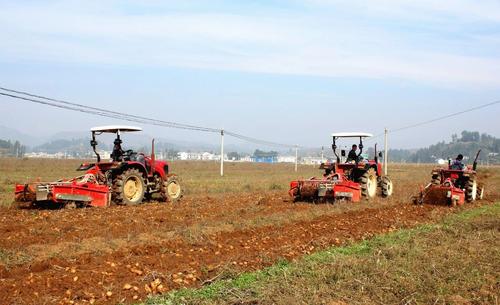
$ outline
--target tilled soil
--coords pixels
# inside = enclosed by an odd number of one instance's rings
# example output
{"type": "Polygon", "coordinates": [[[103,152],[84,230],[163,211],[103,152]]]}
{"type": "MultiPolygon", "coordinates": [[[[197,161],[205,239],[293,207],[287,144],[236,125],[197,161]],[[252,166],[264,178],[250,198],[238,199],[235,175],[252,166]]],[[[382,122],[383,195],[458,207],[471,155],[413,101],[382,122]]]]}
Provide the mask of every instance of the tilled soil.
{"type": "Polygon", "coordinates": [[[204,285],[220,278],[229,272],[239,272],[259,269],[272,264],[281,259],[293,259],[330,246],[368,238],[375,235],[432,221],[458,209],[432,205],[418,206],[392,201],[385,202],[378,200],[356,204],[345,203],[319,205],[287,202],[280,192],[241,195],[231,194],[216,197],[192,196],[175,205],[154,203],[137,206],[116,206],[102,209],[96,208],[68,210],[30,210],[0,209],[0,297],[2,304],[113,304],[121,302],[128,304],[144,300],[148,295],[161,293],[182,287],[204,285]]]}

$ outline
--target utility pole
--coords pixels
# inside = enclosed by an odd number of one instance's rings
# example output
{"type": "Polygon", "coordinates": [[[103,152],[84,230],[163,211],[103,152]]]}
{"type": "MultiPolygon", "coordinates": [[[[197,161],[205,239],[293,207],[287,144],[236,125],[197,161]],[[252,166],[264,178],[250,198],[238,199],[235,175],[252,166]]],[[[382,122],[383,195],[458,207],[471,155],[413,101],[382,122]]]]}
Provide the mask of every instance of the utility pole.
{"type": "Polygon", "coordinates": [[[324,156],[324,146],[322,146],[321,149],[321,161],[323,164],[324,156]]]}
{"type": "Polygon", "coordinates": [[[295,172],[299,171],[298,170],[298,145],[295,145],[295,172]]]}
{"type": "Polygon", "coordinates": [[[221,178],[224,174],[224,131],[225,130],[221,129],[221,157],[220,172],[221,178]]]}
{"type": "Polygon", "coordinates": [[[387,128],[385,128],[384,133],[384,175],[387,175],[388,157],[388,132],[387,128]]]}

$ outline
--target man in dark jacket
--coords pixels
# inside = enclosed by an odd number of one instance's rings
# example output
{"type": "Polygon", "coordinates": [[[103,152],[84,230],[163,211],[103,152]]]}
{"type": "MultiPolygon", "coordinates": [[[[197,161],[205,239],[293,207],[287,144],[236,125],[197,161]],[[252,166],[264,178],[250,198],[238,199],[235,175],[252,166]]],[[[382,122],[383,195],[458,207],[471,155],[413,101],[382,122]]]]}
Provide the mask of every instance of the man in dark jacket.
{"type": "Polygon", "coordinates": [[[351,161],[357,162],[358,160],[358,156],[356,152],[357,148],[357,145],[353,144],[355,145],[352,145],[352,149],[349,151],[348,156],[346,162],[353,162],[351,161]]]}
{"type": "Polygon", "coordinates": [[[459,154],[456,159],[452,162],[451,167],[452,170],[464,170],[465,166],[463,162],[463,155],[461,154],[459,154]]]}

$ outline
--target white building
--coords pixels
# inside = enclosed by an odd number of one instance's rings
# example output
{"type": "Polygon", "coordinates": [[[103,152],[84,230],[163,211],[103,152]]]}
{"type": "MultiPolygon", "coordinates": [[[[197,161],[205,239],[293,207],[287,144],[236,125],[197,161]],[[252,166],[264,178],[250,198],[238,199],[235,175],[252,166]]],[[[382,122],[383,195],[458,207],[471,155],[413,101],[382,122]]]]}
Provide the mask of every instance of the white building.
{"type": "MultiPolygon", "coordinates": [[[[220,160],[220,155],[215,154],[208,152],[179,152],[177,157],[181,160],[191,160],[210,161],[215,161],[220,160]]],[[[224,155],[224,160],[227,160],[227,155],[224,155]]]]}
{"type": "Polygon", "coordinates": [[[295,163],[295,156],[278,156],[277,158],[277,162],[280,163],[295,163]]]}
{"type": "Polygon", "coordinates": [[[302,164],[314,165],[316,164],[318,165],[324,162],[324,160],[322,158],[318,157],[303,157],[301,163],[302,164]]]}

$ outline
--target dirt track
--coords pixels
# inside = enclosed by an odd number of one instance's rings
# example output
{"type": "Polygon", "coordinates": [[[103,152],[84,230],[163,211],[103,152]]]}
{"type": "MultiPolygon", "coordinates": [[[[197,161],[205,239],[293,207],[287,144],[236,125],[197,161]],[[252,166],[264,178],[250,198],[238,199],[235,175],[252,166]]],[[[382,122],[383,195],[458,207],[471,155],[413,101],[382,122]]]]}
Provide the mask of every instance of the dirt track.
{"type": "Polygon", "coordinates": [[[150,204],[134,207],[115,207],[104,209],[88,209],[49,211],[0,209],[0,244],[2,263],[0,267],[0,297],[6,304],[103,303],[113,304],[119,302],[130,303],[145,298],[150,293],[158,293],[185,286],[199,285],[219,276],[225,270],[253,270],[267,266],[282,258],[292,259],[325,247],[365,238],[375,234],[430,221],[452,211],[447,207],[427,206],[416,206],[394,202],[326,205],[296,204],[284,201],[281,192],[267,192],[265,196],[254,194],[213,197],[202,196],[187,198],[179,205],[150,204]]]}

